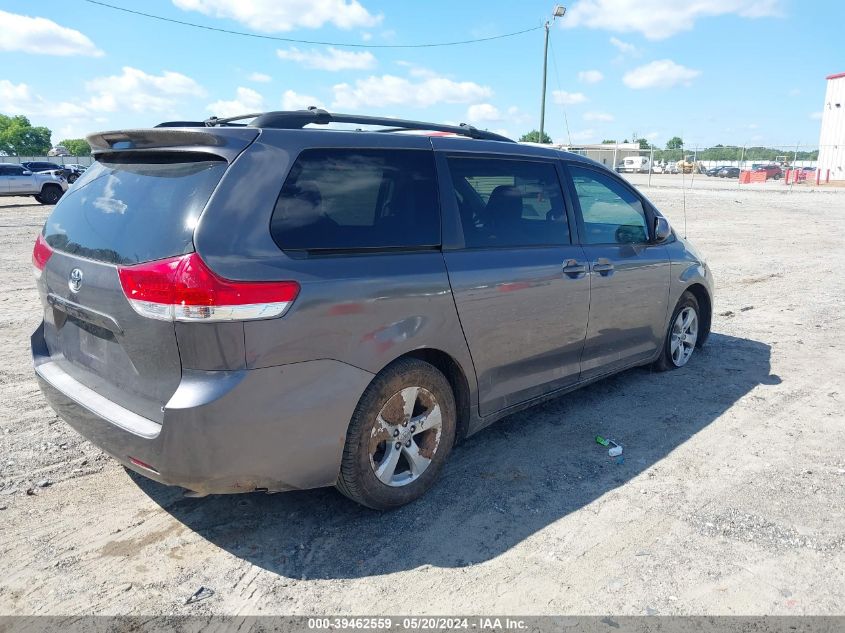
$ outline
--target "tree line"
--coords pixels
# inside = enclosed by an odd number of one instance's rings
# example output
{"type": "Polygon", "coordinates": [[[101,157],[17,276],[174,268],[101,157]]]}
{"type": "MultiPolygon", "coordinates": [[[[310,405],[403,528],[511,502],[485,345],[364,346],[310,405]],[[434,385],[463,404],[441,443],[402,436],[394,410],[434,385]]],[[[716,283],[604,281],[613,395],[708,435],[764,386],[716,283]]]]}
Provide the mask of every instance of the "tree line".
{"type": "MultiPolygon", "coordinates": [[[[52,147],[51,139],[52,133],[50,129],[44,126],[33,126],[28,118],[22,115],[11,116],[0,114],[0,156],[45,156],[52,147]]],[[[88,156],[92,152],[85,139],[65,139],[56,144],[66,148],[72,156],[88,156]]]]}
{"type": "MultiPolygon", "coordinates": [[[[727,146],[720,144],[707,148],[698,149],[691,147],[685,147],[683,139],[677,136],[673,137],[666,142],[665,149],[650,144],[646,139],[634,137],[633,142],[638,144],[641,151],[649,151],[654,150],[654,160],[664,162],[676,162],[687,156],[695,155],[696,160],[707,161],[736,161],[743,160],[774,161],[780,158],[784,158],[788,161],[797,160],[818,160],[818,150],[809,151],[758,146],[749,147],[727,146]]],[[[538,130],[533,130],[521,137],[519,141],[540,142],[538,130]]],[[[601,144],[613,145],[617,144],[617,139],[604,139],[601,144]]],[[[552,144],[551,137],[544,132],[542,143],[552,144]]],[[[621,143],[627,143],[631,142],[626,138],[621,143]]]]}

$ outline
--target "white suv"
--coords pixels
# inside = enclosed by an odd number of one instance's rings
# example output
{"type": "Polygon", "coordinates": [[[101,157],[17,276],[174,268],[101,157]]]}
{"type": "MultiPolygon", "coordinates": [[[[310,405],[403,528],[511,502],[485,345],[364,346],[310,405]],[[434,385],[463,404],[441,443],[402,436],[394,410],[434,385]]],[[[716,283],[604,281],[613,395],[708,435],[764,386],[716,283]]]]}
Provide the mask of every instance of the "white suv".
{"type": "Polygon", "coordinates": [[[68,188],[68,182],[60,176],[49,173],[34,173],[19,164],[7,163],[0,163],[0,196],[34,196],[37,201],[43,204],[56,204],[68,188]]]}

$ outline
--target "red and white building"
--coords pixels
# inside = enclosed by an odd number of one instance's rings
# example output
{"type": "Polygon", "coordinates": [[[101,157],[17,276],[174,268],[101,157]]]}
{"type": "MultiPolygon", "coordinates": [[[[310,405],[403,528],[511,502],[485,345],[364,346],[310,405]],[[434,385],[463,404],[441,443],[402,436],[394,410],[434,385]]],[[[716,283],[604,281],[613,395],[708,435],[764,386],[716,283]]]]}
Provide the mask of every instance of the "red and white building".
{"type": "Polygon", "coordinates": [[[827,87],[822,115],[819,148],[818,166],[822,182],[828,178],[832,181],[845,181],[845,72],[827,76],[827,87]]]}

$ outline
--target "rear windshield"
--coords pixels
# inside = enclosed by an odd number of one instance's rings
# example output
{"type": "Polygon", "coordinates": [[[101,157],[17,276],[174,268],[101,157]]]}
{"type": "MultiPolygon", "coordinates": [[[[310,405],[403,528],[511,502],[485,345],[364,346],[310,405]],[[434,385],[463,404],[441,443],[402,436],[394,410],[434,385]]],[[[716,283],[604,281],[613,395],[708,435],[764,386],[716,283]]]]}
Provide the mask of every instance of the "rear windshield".
{"type": "Polygon", "coordinates": [[[212,192],[226,169],[226,161],[210,159],[207,155],[187,155],[180,154],[104,159],[93,163],[62,198],[47,221],[44,230],[45,239],[52,248],[63,252],[113,264],[131,264],[176,256],[193,250],[192,236],[195,225],[212,192]]]}
{"type": "Polygon", "coordinates": [[[294,164],[280,194],[271,221],[272,236],[280,248],[295,250],[338,250],[433,247],[440,245],[440,219],[432,151],[418,150],[336,149],[304,150],[294,164]]]}

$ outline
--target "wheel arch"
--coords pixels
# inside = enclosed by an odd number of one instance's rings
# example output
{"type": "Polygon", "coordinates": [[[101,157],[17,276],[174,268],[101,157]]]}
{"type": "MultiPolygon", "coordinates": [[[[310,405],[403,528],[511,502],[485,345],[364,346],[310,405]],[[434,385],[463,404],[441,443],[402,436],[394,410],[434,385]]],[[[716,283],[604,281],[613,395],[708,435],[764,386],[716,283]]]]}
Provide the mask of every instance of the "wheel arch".
{"type": "Polygon", "coordinates": [[[693,283],[684,290],[690,292],[697,300],[699,307],[699,314],[701,321],[701,330],[696,345],[697,347],[701,347],[706,341],[710,334],[712,321],[712,299],[707,289],[701,283],[693,283]]]}
{"type": "Polygon", "coordinates": [[[455,443],[464,439],[468,433],[471,417],[471,392],[466,373],[461,366],[459,362],[446,352],[435,348],[420,348],[409,351],[393,360],[391,364],[403,358],[415,358],[431,364],[444,374],[452,389],[455,398],[457,418],[455,443]]]}
{"type": "Polygon", "coordinates": [[[47,190],[51,188],[58,189],[56,190],[62,191],[62,189],[60,185],[54,182],[46,182],[41,185],[40,193],[44,193],[46,189],[47,190]]]}

